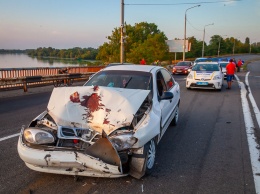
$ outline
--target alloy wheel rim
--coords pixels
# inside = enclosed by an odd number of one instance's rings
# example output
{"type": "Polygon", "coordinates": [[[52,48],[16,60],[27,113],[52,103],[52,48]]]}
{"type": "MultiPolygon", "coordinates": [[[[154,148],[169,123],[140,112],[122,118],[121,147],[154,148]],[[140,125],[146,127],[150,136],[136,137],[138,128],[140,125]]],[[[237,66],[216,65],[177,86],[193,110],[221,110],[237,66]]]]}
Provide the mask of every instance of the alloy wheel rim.
{"type": "Polygon", "coordinates": [[[155,144],[154,140],[151,140],[148,152],[147,164],[147,168],[150,169],[153,167],[155,160],[155,152],[156,154],[155,144]]]}
{"type": "Polygon", "coordinates": [[[178,107],[177,107],[175,115],[175,121],[177,122],[178,121],[179,109],[178,107]]]}

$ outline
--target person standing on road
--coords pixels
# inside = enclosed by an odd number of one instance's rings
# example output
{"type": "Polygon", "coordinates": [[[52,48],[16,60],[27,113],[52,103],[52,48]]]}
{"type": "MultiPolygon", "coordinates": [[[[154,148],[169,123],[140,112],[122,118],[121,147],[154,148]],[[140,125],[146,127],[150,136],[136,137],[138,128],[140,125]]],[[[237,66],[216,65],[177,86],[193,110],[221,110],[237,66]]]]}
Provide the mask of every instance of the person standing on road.
{"type": "Polygon", "coordinates": [[[236,69],[235,63],[234,65],[232,58],[231,60],[230,58],[228,65],[226,67],[227,78],[226,78],[228,86],[226,89],[231,89],[232,79],[234,76],[236,69]]]}
{"type": "Polygon", "coordinates": [[[140,61],[141,66],[142,65],[145,65],[146,63],[145,59],[143,57],[140,61]]]}
{"type": "Polygon", "coordinates": [[[240,72],[241,67],[243,64],[242,60],[240,58],[237,63],[237,72],[240,72]]]}

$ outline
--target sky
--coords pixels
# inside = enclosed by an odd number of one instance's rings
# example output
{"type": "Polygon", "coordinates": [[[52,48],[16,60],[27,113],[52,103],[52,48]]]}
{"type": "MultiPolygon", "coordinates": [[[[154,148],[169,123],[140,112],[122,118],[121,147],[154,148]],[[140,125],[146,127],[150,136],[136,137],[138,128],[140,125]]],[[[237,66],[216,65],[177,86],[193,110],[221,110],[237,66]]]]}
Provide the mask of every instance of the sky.
{"type": "MultiPolygon", "coordinates": [[[[66,49],[76,47],[86,48],[88,47],[97,48],[109,40],[106,37],[111,35],[114,29],[121,26],[121,0],[0,0],[0,49],[35,49],[39,47],[52,47],[58,49],[66,49]]],[[[246,38],[249,37],[251,43],[260,42],[260,0],[174,0],[124,0],[124,21],[128,24],[133,25],[136,23],[145,22],[157,24],[159,30],[163,32],[169,40],[177,38],[184,39],[184,29],[185,11],[187,16],[186,31],[186,37],[194,36],[198,40],[203,40],[203,31],[205,27],[205,42],[207,43],[212,35],[219,35],[224,38],[229,37],[233,37],[244,43],[246,38]],[[190,8],[200,4],[200,7],[190,8]],[[213,23],[215,25],[208,25],[213,23]]]]}

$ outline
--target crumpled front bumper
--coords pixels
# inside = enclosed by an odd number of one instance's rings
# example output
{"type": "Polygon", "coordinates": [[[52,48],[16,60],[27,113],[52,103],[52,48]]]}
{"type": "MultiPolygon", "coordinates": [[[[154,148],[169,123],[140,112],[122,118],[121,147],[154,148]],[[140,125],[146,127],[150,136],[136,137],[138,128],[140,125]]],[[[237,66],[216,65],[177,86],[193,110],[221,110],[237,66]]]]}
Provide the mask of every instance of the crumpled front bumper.
{"type": "Polygon", "coordinates": [[[121,164],[109,164],[96,157],[87,154],[74,151],[67,151],[63,150],[55,151],[49,151],[38,149],[31,148],[24,144],[20,135],[18,143],[18,152],[21,158],[30,169],[42,172],[59,174],[74,175],[84,176],[99,177],[120,177],[128,175],[122,173],[121,164]]]}

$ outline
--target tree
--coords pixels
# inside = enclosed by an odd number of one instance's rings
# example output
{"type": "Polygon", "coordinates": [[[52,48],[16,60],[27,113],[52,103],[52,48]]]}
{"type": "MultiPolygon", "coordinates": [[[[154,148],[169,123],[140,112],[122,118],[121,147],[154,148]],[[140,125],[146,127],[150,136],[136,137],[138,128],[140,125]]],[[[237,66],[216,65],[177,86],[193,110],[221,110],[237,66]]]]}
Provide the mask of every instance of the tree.
{"type": "Polygon", "coordinates": [[[219,43],[221,40],[221,36],[217,35],[213,35],[215,36],[212,36],[208,46],[207,47],[207,56],[213,56],[218,54],[218,49],[219,43]]]}
{"type": "MultiPolygon", "coordinates": [[[[125,52],[126,62],[139,63],[140,58],[145,58],[147,64],[151,63],[156,60],[163,60],[167,58],[168,52],[168,47],[165,41],[167,39],[164,33],[160,31],[154,23],[141,22],[136,24],[133,26],[129,25],[125,25],[126,29],[125,46],[125,52]]],[[[112,35],[107,37],[110,42],[106,42],[101,46],[99,48],[99,52],[96,58],[105,62],[116,62],[120,61],[120,28],[116,28],[112,31],[112,35]]]]}
{"type": "Polygon", "coordinates": [[[244,46],[243,44],[243,49],[244,53],[249,53],[250,51],[250,41],[249,37],[246,37],[245,42],[244,46]]]}
{"type": "Polygon", "coordinates": [[[203,42],[201,41],[199,41],[193,36],[188,38],[189,42],[191,45],[191,49],[188,53],[187,51],[186,57],[189,58],[193,58],[198,57],[202,55],[202,46],[203,42]]]}

